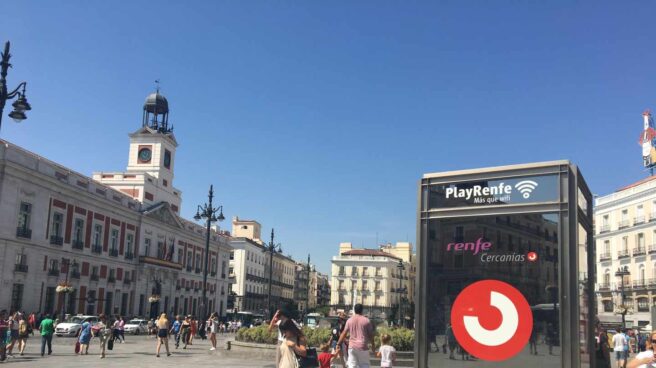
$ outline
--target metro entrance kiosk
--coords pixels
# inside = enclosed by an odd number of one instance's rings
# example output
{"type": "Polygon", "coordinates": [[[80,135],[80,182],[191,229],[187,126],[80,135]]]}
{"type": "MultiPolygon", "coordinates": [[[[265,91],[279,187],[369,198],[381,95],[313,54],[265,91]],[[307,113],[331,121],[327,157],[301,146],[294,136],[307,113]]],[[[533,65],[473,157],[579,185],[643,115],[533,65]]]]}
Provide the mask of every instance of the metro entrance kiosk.
{"type": "Polygon", "coordinates": [[[415,368],[484,367],[593,367],[594,349],[594,252],[592,234],[592,196],[577,167],[568,161],[547,162],[430,174],[425,175],[420,181],[418,219],[418,254],[416,320],[415,368]],[[477,362],[462,363],[470,359],[477,362]]]}

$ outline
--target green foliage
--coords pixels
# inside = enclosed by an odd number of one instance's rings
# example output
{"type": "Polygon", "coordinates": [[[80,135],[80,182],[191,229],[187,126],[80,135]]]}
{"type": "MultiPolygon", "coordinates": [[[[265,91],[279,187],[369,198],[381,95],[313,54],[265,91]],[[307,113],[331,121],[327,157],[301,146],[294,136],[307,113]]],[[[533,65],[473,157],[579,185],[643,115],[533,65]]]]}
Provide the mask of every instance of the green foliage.
{"type": "Polygon", "coordinates": [[[257,343],[268,344],[276,344],[277,340],[277,332],[275,329],[271,332],[268,331],[268,326],[263,325],[252,328],[243,327],[237,331],[236,338],[237,341],[257,343]]]}
{"type": "MultiPolygon", "coordinates": [[[[380,336],[385,333],[390,335],[391,339],[391,343],[397,351],[414,351],[415,334],[414,330],[403,328],[377,328],[375,335],[375,344],[377,348],[381,345],[380,336]]],[[[277,331],[268,332],[268,326],[263,325],[252,328],[248,328],[244,327],[237,331],[236,338],[237,341],[265,344],[276,344],[277,340],[277,331]]],[[[321,344],[330,340],[331,332],[330,328],[321,328],[311,329],[307,327],[303,327],[303,332],[306,337],[309,346],[318,348],[321,344]]]]}

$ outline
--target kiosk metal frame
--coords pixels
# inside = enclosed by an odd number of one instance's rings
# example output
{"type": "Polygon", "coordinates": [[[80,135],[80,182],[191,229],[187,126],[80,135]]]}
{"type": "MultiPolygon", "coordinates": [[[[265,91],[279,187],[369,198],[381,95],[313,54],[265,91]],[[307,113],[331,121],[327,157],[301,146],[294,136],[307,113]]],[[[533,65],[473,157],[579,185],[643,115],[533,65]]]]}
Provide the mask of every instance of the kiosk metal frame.
{"type": "MultiPolygon", "coordinates": [[[[592,195],[578,168],[566,160],[556,161],[427,174],[420,180],[418,198],[417,258],[416,291],[416,315],[415,368],[428,368],[428,356],[430,349],[427,333],[427,304],[428,232],[429,221],[433,219],[496,215],[532,214],[547,212],[557,214],[559,218],[558,255],[558,294],[560,325],[561,367],[566,368],[595,367],[594,336],[596,315],[594,306],[595,254],[592,223],[593,203],[592,195]],[[429,189],[435,185],[490,180],[509,179],[543,175],[558,175],[558,200],[530,203],[516,203],[461,207],[429,208],[429,189]],[[584,342],[579,338],[580,316],[579,293],[580,283],[579,276],[582,271],[587,279],[587,290],[588,310],[587,335],[584,342]],[[585,247],[586,260],[581,258],[579,247],[585,247]],[[580,270],[580,264],[587,265],[587,270],[580,270]],[[580,351],[586,346],[587,353],[580,351]],[[588,234],[580,233],[581,228],[588,234]]],[[[433,365],[429,368],[439,368],[433,365]]]]}

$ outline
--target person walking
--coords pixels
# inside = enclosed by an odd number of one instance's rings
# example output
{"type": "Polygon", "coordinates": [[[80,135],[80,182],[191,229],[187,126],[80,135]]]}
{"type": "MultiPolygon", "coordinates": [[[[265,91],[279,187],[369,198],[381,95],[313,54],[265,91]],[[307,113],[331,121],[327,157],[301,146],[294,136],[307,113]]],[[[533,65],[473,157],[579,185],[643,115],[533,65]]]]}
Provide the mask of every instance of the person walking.
{"type": "Polygon", "coordinates": [[[8,331],[7,312],[6,310],[0,310],[0,361],[4,361],[6,358],[6,341],[5,337],[8,331]]]}
{"type": "Polygon", "coordinates": [[[86,320],[82,325],[79,336],[78,340],[80,344],[80,348],[79,355],[88,355],[89,344],[92,337],[91,324],[86,320]]]}
{"type": "Polygon", "coordinates": [[[16,344],[18,340],[19,332],[19,324],[18,317],[20,313],[16,312],[11,314],[8,320],[8,324],[10,333],[9,339],[10,338],[9,344],[7,346],[7,354],[9,357],[13,357],[13,349],[16,344]]]}
{"type": "Polygon", "coordinates": [[[216,312],[212,313],[208,321],[208,324],[210,332],[210,339],[212,346],[209,351],[213,351],[216,350],[217,344],[217,340],[216,336],[218,328],[218,315],[216,312]]]}
{"type": "Polygon", "coordinates": [[[185,318],[181,325],[181,332],[183,343],[184,344],[183,349],[186,349],[189,342],[190,335],[191,331],[191,316],[189,315],[185,317],[185,318]]]}
{"type": "Polygon", "coordinates": [[[107,342],[112,336],[112,330],[110,327],[106,317],[103,313],[99,317],[99,322],[93,327],[92,331],[95,336],[99,338],[101,354],[99,358],[104,359],[106,356],[106,348],[107,342]]]}
{"type": "Polygon", "coordinates": [[[18,341],[19,355],[22,356],[24,355],[24,351],[26,347],[28,336],[29,338],[29,324],[22,313],[18,315],[18,341]]]}
{"type": "Polygon", "coordinates": [[[39,326],[40,330],[41,338],[41,356],[44,357],[45,353],[46,344],[48,348],[48,355],[52,355],[52,339],[54,331],[54,321],[50,317],[50,316],[47,312],[41,321],[39,326]]]}
{"type": "Polygon", "coordinates": [[[177,349],[179,348],[180,338],[181,326],[182,324],[180,315],[177,315],[175,320],[172,325],[171,329],[170,334],[173,334],[175,342],[175,348],[177,349]]]}
{"type": "Polygon", "coordinates": [[[381,334],[381,345],[376,355],[380,360],[381,365],[379,366],[382,368],[391,368],[396,361],[396,352],[395,348],[391,344],[391,339],[390,335],[386,334],[381,334]]]}
{"type": "Polygon", "coordinates": [[[30,333],[33,337],[34,335],[34,330],[36,327],[36,314],[33,312],[29,315],[28,320],[29,327],[30,333]]]}
{"type": "Polygon", "coordinates": [[[171,354],[169,350],[168,339],[168,335],[170,326],[169,325],[169,321],[165,313],[162,313],[156,323],[157,329],[157,340],[158,338],[156,353],[156,357],[159,358],[160,356],[160,350],[162,345],[164,345],[166,349],[167,356],[170,356],[171,354]]]}
{"type": "Polygon", "coordinates": [[[196,335],[198,331],[198,322],[195,317],[196,316],[192,316],[191,319],[191,327],[188,345],[193,345],[193,340],[196,335]]]}
{"type": "Polygon", "coordinates": [[[117,330],[116,335],[118,338],[116,339],[120,339],[121,343],[125,343],[125,336],[124,331],[125,321],[121,315],[118,315],[117,320],[115,323],[116,325],[115,329],[117,330]]]}
{"type": "Polygon", "coordinates": [[[338,346],[349,336],[349,342],[347,368],[370,368],[370,356],[368,348],[369,343],[371,346],[371,351],[375,353],[374,340],[374,328],[368,318],[362,315],[363,309],[363,304],[356,304],[354,307],[354,314],[346,323],[344,330],[339,339],[338,346]]]}
{"type": "Polygon", "coordinates": [[[289,319],[282,323],[279,328],[284,337],[284,341],[278,348],[280,351],[279,360],[277,360],[277,364],[278,368],[298,368],[297,356],[305,357],[307,353],[307,340],[301,331],[292,320],[289,319]]]}
{"type": "Polygon", "coordinates": [[[622,332],[620,331],[615,334],[612,339],[613,349],[615,353],[615,358],[618,368],[624,367],[625,362],[626,358],[624,354],[624,346],[629,344],[622,332]]]}
{"type": "Polygon", "coordinates": [[[347,341],[343,342],[341,346],[338,346],[337,343],[344,329],[347,320],[345,312],[339,312],[337,324],[336,324],[331,331],[331,337],[329,341],[333,352],[337,352],[337,361],[344,367],[346,367],[345,360],[347,357],[348,344],[347,341]]]}
{"type": "Polygon", "coordinates": [[[608,339],[608,335],[604,329],[600,329],[599,333],[595,340],[596,345],[595,348],[596,352],[595,356],[597,365],[598,368],[611,368],[611,362],[609,348],[608,339]]]}

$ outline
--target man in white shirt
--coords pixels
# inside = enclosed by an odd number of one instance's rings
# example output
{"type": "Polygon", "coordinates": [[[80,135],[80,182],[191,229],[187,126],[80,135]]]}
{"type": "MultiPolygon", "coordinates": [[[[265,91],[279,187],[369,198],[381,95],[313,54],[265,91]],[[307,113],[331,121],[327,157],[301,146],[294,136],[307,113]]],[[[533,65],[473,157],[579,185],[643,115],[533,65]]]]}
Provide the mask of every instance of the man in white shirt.
{"type": "Polygon", "coordinates": [[[613,336],[612,341],[613,345],[616,359],[617,367],[623,367],[627,357],[626,357],[624,352],[625,350],[625,346],[628,342],[625,336],[622,332],[618,332],[613,336]]]}

